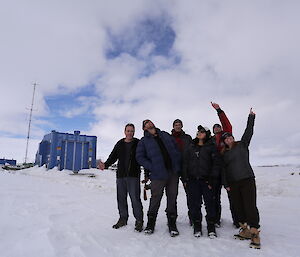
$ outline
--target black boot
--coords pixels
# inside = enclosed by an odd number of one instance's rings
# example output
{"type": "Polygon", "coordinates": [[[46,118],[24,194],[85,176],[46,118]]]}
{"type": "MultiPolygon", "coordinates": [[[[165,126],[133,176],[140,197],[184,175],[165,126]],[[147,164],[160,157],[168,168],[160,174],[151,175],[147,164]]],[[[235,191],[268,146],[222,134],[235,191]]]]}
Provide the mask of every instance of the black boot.
{"type": "Polygon", "coordinates": [[[168,222],[169,234],[170,232],[171,237],[175,237],[175,236],[179,235],[179,232],[177,228],[176,223],[177,215],[171,214],[167,214],[168,222]]]}
{"type": "Polygon", "coordinates": [[[217,237],[216,230],[215,231],[215,226],[214,222],[210,222],[207,224],[208,236],[208,237],[212,239],[217,237]]]}
{"type": "Polygon", "coordinates": [[[144,231],[146,235],[147,234],[152,234],[154,231],[156,220],[156,216],[152,215],[148,215],[148,220],[147,225],[144,231]]]}
{"type": "Polygon", "coordinates": [[[135,225],[135,231],[140,232],[143,230],[143,221],[140,221],[136,220],[135,225]]]}
{"type": "Polygon", "coordinates": [[[119,228],[127,225],[127,220],[119,218],[119,219],[116,224],[113,225],[112,228],[117,229],[119,228]]]}
{"type": "Polygon", "coordinates": [[[197,237],[201,237],[202,235],[202,228],[201,221],[199,220],[194,220],[193,222],[194,232],[194,236],[197,237]]]}

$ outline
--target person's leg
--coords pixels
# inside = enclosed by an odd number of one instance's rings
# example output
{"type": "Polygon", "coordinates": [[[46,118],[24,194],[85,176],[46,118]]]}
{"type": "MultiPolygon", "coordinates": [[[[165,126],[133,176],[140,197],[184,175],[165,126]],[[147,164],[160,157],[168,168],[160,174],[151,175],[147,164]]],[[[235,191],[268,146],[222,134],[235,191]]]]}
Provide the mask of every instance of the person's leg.
{"type": "Polygon", "coordinates": [[[178,188],[179,178],[177,174],[172,174],[168,179],[166,185],[166,186],[167,206],[166,211],[168,222],[169,231],[171,235],[171,236],[175,236],[179,234],[176,224],[177,216],[177,204],[178,188]]]}
{"type": "Polygon", "coordinates": [[[146,225],[145,233],[150,234],[152,234],[154,232],[154,228],[155,226],[157,214],[160,206],[160,204],[163,194],[164,189],[166,184],[166,180],[152,180],[151,183],[151,195],[149,207],[147,215],[148,217],[147,227],[146,225]]]}
{"type": "Polygon", "coordinates": [[[116,182],[117,188],[117,203],[120,217],[117,223],[113,225],[113,228],[119,229],[117,228],[127,225],[128,215],[128,211],[127,196],[128,192],[127,191],[127,187],[126,182],[124,178],[117,178],[116,182]]]}
{"type": "Polygon", "coordinates": [[[256,200],[257,200],[256,187],[255,179],[253,178],[243,181],[243,186],[241,187],[241,191],[243,199],[243,204],[245,212],[246,220],[251,229],[251,227],[253,227],[257,229],[260,227],[259,222],[259,212],[258,212],[256,200]]]}
{"type": "Polygon", "coordinates": [[[201,180],[200,183],[202,191],[202,193],[205,205],[206,213],[206,217],[208,236],[212,238],[215,237],[216,237],[215,225],[216,215],[216,204],[213,192],[213,191],[214,190],[209,188],[207,183],[203,180],[201,180]]]}
{"type": "Polygon", "coordinates": [[[178,187],[179,179],[178,175],[174,174],[172,174],[169,178],[166,183],[166,190],[167,204],[166,213],[172,215],[176,215],[177,217],[177,205],[178,187]]]}
{"type": "Polygon", "coordinates": [[[187,184],[187,189],[189,197],[190,208],[190,212],[193,224],[194,232],[194,236],[199,237],[202,235],[202,215],[201,211],[202,199],[202,193],[200,187],[199,180],[189,180],[187,184]]]}
{"type": "Polygon", "coordinates": [[[134,216],[137,221],[143,221],[143,208],[140,196],[141,192],[140,183],[140,179],[135,177],[128,177],[127,180],[127,185],[128,191],[131,201],[134,216]]]}
{"type": "Polygon", "coordinates": [[[221,180],[217,179],[213,184],[213,194],[215,206],[215,211],[216,213],[215,218],[215,222],[216,226],[220,226],[221,224],[221,191],[222,187],[221,180]]]}

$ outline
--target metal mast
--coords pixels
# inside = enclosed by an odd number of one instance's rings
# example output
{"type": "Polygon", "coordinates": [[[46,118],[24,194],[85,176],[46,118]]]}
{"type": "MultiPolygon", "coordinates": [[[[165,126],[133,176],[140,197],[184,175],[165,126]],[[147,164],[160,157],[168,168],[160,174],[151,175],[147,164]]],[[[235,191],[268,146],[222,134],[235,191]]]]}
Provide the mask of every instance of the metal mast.
{"type": "Polygon", "coordinates": [[[24,163],[27,163],[27,161],[28,147],[30,135],[31,124],[32,118],[32,114],[34,102],[35,91],[37,84],[38,83],[34,83],[33,85],[34,89],[33,87],[33,93],[31,105],[30,110],[29,122],[28,127],[27,139],[26,146],[25,158],[24,163]]]}

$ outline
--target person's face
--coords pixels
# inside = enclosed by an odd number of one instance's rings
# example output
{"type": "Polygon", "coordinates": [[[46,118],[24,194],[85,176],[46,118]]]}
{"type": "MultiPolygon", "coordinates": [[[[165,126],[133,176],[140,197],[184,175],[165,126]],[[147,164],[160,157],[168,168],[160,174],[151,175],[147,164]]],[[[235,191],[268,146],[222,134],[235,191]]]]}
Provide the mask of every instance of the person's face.
{"type": "Polygon", "coordinates": [[[144,130],[147,130],[150,134],[154,135],[156,132],[156,130],[154,124],[150,121],[146,122],[146,123],[144,127],[144,130]]]}
{"type": "Polygon", "coordinates": [[[197,132],[197,138],[201,140],[204,140],[206,136],[206,134],[205,130],[202,130],[201,128],[201,130],[197,132]]]}
{"type": "Polygon", "coordinates": [[[135,130],[132,126],[128,126],[124,129],[126,130],[124,131],[126,139],[131,140],[133,138],[135,131],[135,130]]]}
{"type": "Polygon", "coordinates": [[[175,123],[173,129],[174,127],[175,132],[181,132],[182,130],[182,126],[180,122],[176,122],[178,123],[175,123]]]}
{"type": "Polygon", "coordinates": [[[234,142],[234,138],[231,136],[229,136],[225,138],[224,142],[226,145],[231,146],[234,142]]]}
{"type": "Polygon", "coordinates": [[[222,131],[222,130],[221,126],[215,126],[213,130],[213,133],[216,134],[222,131]]]}

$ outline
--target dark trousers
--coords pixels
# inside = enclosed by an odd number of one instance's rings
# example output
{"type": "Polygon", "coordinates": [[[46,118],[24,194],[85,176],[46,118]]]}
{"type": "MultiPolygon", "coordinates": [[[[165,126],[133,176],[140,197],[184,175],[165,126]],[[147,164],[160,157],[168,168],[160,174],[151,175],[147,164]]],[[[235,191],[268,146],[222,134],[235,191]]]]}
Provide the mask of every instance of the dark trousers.
{"type": "Polygon", "coordinates": [[[202,214],[201,210],[202,204],[202,197],[204,200],[206,212],[206,219],[207,223],[215,223],[215,217],[216,215],[214,198],[212,189],[208,189],[208,185],[204,180],[198,179],[192,179],[194,180],[189,180],[187,183],[187,188],[189,197],[190,209],[191,216],[194,222],[197,221],[202,221],[202,214]]]}
{"type": "Polygon", "coordinates": [[[127,177],[123,178],[117,178],[116,182],[117,184],[117,199],[119,214],[121,219],[128,220],[128,215],[129,217],[128,210],[127,197],[129,193],[129,195],[131,200],[131,204],[133,209],[133,214],[136,220],[141,221],[143,221],[143,208],[142,203],[140,197],[141,192],[140,185],[140,178],[134,177],[127,177]]]}
{"type": "Polygon", "coordinates": [[[169,178],[165,180],[151,180],[151,196],[148,213],[148,216],[151,216],[156,217],[160,206],[161,200],[164,192],[164,188],[166,190],[167,204],[166,211],[167,215],[173,215],[177,216],[177,205],[178,185],[179,179],[178,175],[174,174],[170,174],[169,178]]]}
{"type": "Polygon", "coordinates": [[[238,224],[239,222],[237,216],[235,212],[235,210],[233,206],[234,203],[233,202],[231,194],[231,191],[228,191],[226,190],[229,202],[229,205],[230,209],[233,222],[233,223],[235,226],[239,226],[238,224]]]}
{"type": "Polygon", "coordinates": [[[230,195],[233,202],[234,213],[236,214],[239,222],[243,223],[247,222],[250,227],[259,228],[259,214],[256,203],[256,186],[254,177],[253,178],[245,179],[240,181],[234,182],[230,184],[230,195]]]}
{"type": "Polygon", "coordinates": [[[215,223],[220,223],[221,217],[221,209],[222,211],[221,204],[221,193],[222,185],[221,180],[214,180],[212,187],[213,195],[213,201],[215,205],[215,223]]]}

